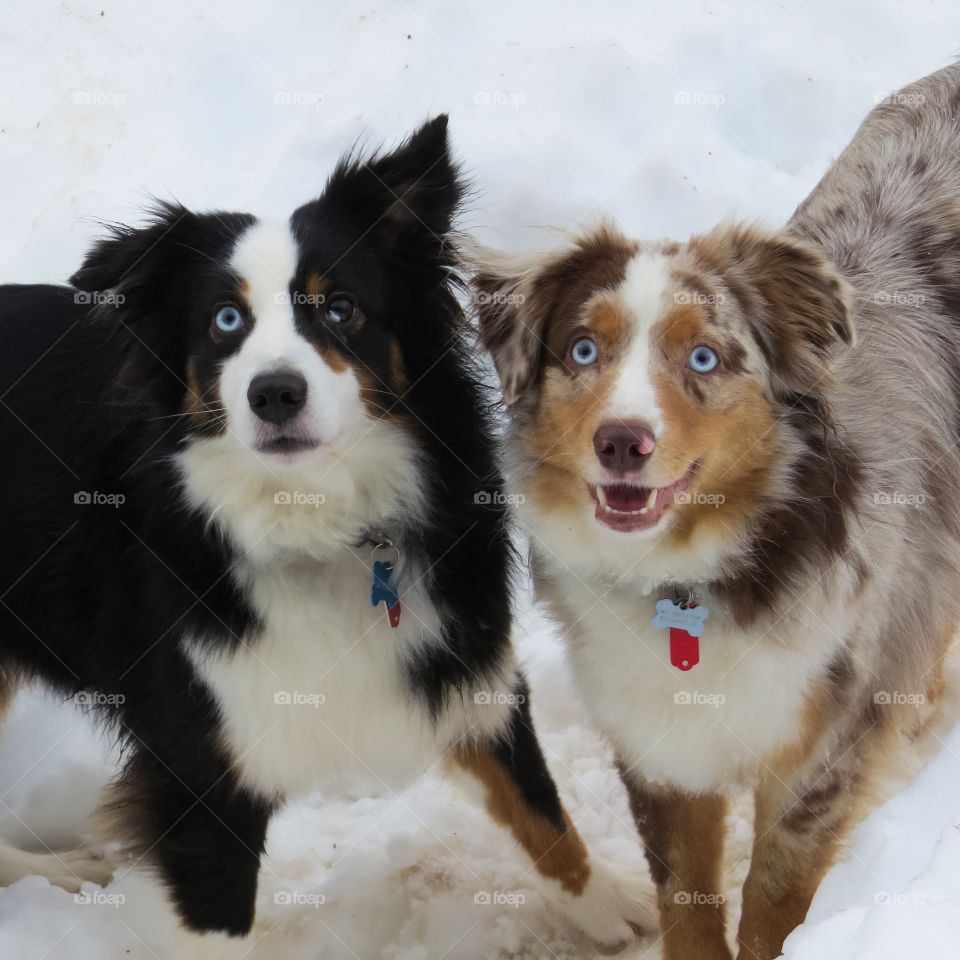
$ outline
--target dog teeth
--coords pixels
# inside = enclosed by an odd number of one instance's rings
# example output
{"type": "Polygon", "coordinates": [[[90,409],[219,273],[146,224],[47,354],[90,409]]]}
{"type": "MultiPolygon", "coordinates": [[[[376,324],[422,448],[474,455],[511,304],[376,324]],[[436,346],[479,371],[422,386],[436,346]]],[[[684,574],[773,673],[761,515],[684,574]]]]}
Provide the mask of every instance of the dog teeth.
{"type": "Polygon", "coordinates": [[[653,488],[650,493],[644,506],[638,511],[633,513],[642,515],[647,513],[655,506],[658,492],[657,488],[653,488]]]}
{"type": "Polygon", "coordinates": [[[609,513],[625,516],[639,516],[644,515],[655,507],[659,490],[656,488],[651,489],[645,504],[641,509],[628,511],[619,510],[610,506],[607,501],[606,495],[602,486],[597,485],[596,490],[597,499],[603,510],[609,513]]]}

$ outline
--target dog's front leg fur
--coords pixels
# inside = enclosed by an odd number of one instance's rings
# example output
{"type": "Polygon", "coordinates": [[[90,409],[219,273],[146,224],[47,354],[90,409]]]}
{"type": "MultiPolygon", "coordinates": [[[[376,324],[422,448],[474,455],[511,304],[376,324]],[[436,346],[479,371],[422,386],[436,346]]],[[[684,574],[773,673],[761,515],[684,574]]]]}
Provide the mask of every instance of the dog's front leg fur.
{"type": "Polygon", "coordinates": [[[655,929],[656,912],[648,881],[643,875],[613,867],[591,855],[564,808],[534,732],[525,684],[520,686],[524,693],[512,710],[507,726],[496,740],[463,742],[454,749],[456,764],[477,779],[485,790],[487,808],[493,819],[507,828],[531,859],[543,882],[550,890],[552,902],[584,933],[610,953],[624,948],[635,936],[655,929]]]}
{"type": "Polygon", "coordinates": [[[738,960],[772,960],[780,955],[785,937],[803,921],[813,896],[825,872],[834,860],[838,844],[850,820],[851,795],[857,781],[845,782],[848,772],[827,769],[807,783],[785,783],[774,776],[755,790],[755,837],[750,869],[743,891],[743,908],[738,936],[740,946],[738,960]]]}
{"type": "Polygon", "coordinates": [[[718,794],[695,794],[648,783],[621,764],[621,777],[628,791],[632,811],[644,844],[647,858],[657,889],[664,960],[730,960],[731,954],[725,939],[724,899],[720,889],[726,806],[726,799],[718,794]]]}
{"type": "Polygon", "coordinates": [[[134,754],[100,810],[101,826],[111,837],[123,837],[137,859],[156,869],[186,930],[199,934],[221,932],[234,937],[247,935],[253,923],[258,875],[272,805],[255,797],[240,787],[228,763],[212,756],[192,753],[193,770],[181,756],[176,765],[139,740],[134,754]]]}

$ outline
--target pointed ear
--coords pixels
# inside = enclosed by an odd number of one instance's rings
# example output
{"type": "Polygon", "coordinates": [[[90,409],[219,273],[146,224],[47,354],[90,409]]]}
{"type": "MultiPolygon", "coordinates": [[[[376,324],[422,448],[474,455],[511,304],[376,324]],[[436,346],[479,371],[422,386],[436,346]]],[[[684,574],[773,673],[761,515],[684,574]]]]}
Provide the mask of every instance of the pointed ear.
{"type": "Polygon", "coordinates": [[[552,318],[564,311],[578,310],[597,290],[618,284],[636,246],[612,226],[605,224],[590,232],[578,236],[573,245],[544,253],[513,255],[477,246],[468,253],[467,264],[474,272],[471,281],[482,343],[491,354],[500,379],[504,401],[509,406],[513,405],[538,381],[545,356],[547,330],[552,318]]]}
{"type": "Polygon", "coordinates": [[[186,209],[176,204],[158,203],[151,212],[151,222],[144,228],[133,228],[121,225],[111,225],[107,237],[97,242],[87,254],[81,266],[70,278],[71,285],[84,292],[123,290],[135,287],[146,268],[148,260],[154,260],[179,223],[191,215],[186,209]]]}
{"type": "Polygon", "coordinates": [[[691,241],[691,248],[710,253],[712,261],[719,248],[725,265],[720,269],[734,280],[732,288],[741,304],[747,322],[766,360],[778,392],[805,392],[829,379],[831,364],[841,350],[855,342],[855,329],[852,313],[853,291],[830,261],[816,248],[783,232],[770,233],[747,226],[720,228],[712,234],[691,241]]]}
{"type": "Polygon", "coordinates": [[[346,158],[338,166],[327,185],[323,200],[332,203],[342,203],[362,212],[370,221],[366,226],[377,230],[387,244],[395,247],[413,245],[411,252],[438,249],[451,228],[455,213],[465,188],[449,150],[446,114],[441,114],[423,125],[393,151],[364,160],[346,158]]]}

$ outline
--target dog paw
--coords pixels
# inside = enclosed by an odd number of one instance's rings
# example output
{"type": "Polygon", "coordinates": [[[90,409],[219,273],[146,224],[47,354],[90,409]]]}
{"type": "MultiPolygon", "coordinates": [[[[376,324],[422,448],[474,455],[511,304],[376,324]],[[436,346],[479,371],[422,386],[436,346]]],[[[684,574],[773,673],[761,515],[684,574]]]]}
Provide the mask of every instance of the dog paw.
{"type": "Polygon", "coordinates": [[[621,952],[639,937],[654,934],[658,931],[659,917],[654,885],[645,871],[613,864],[602,859],[591,857],[588,883],[578,895],[565,890],[560,898],[553,900],[581,934],[591,940],[600,954],[609,955],[621,952]]]}
{"type": "Polygon", "coordinates": [[[83,883],[91,882],[99,886],[106,886],[110,881],[114,873],[115,866],[111,860],[96,855],[88,849],[83,847],[71,850],[39,855],[28,865],[31,872],[44,876],[53,884],[73,893],[80,893],[83,883]]]}

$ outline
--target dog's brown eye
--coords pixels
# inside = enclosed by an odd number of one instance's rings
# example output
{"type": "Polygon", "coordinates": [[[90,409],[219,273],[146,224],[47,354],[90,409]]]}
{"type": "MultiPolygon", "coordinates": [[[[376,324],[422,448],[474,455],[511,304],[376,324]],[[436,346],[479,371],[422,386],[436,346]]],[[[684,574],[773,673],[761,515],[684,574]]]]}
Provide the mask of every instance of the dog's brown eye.
{"type": "Polygon", "coordinates": [[[346,323],[353,318],[355,310],[355,306],[352,300],[343,296],[337,296],[328,301],[326,308],[326,317],[331,323],[342,324],[346,323]]]}

